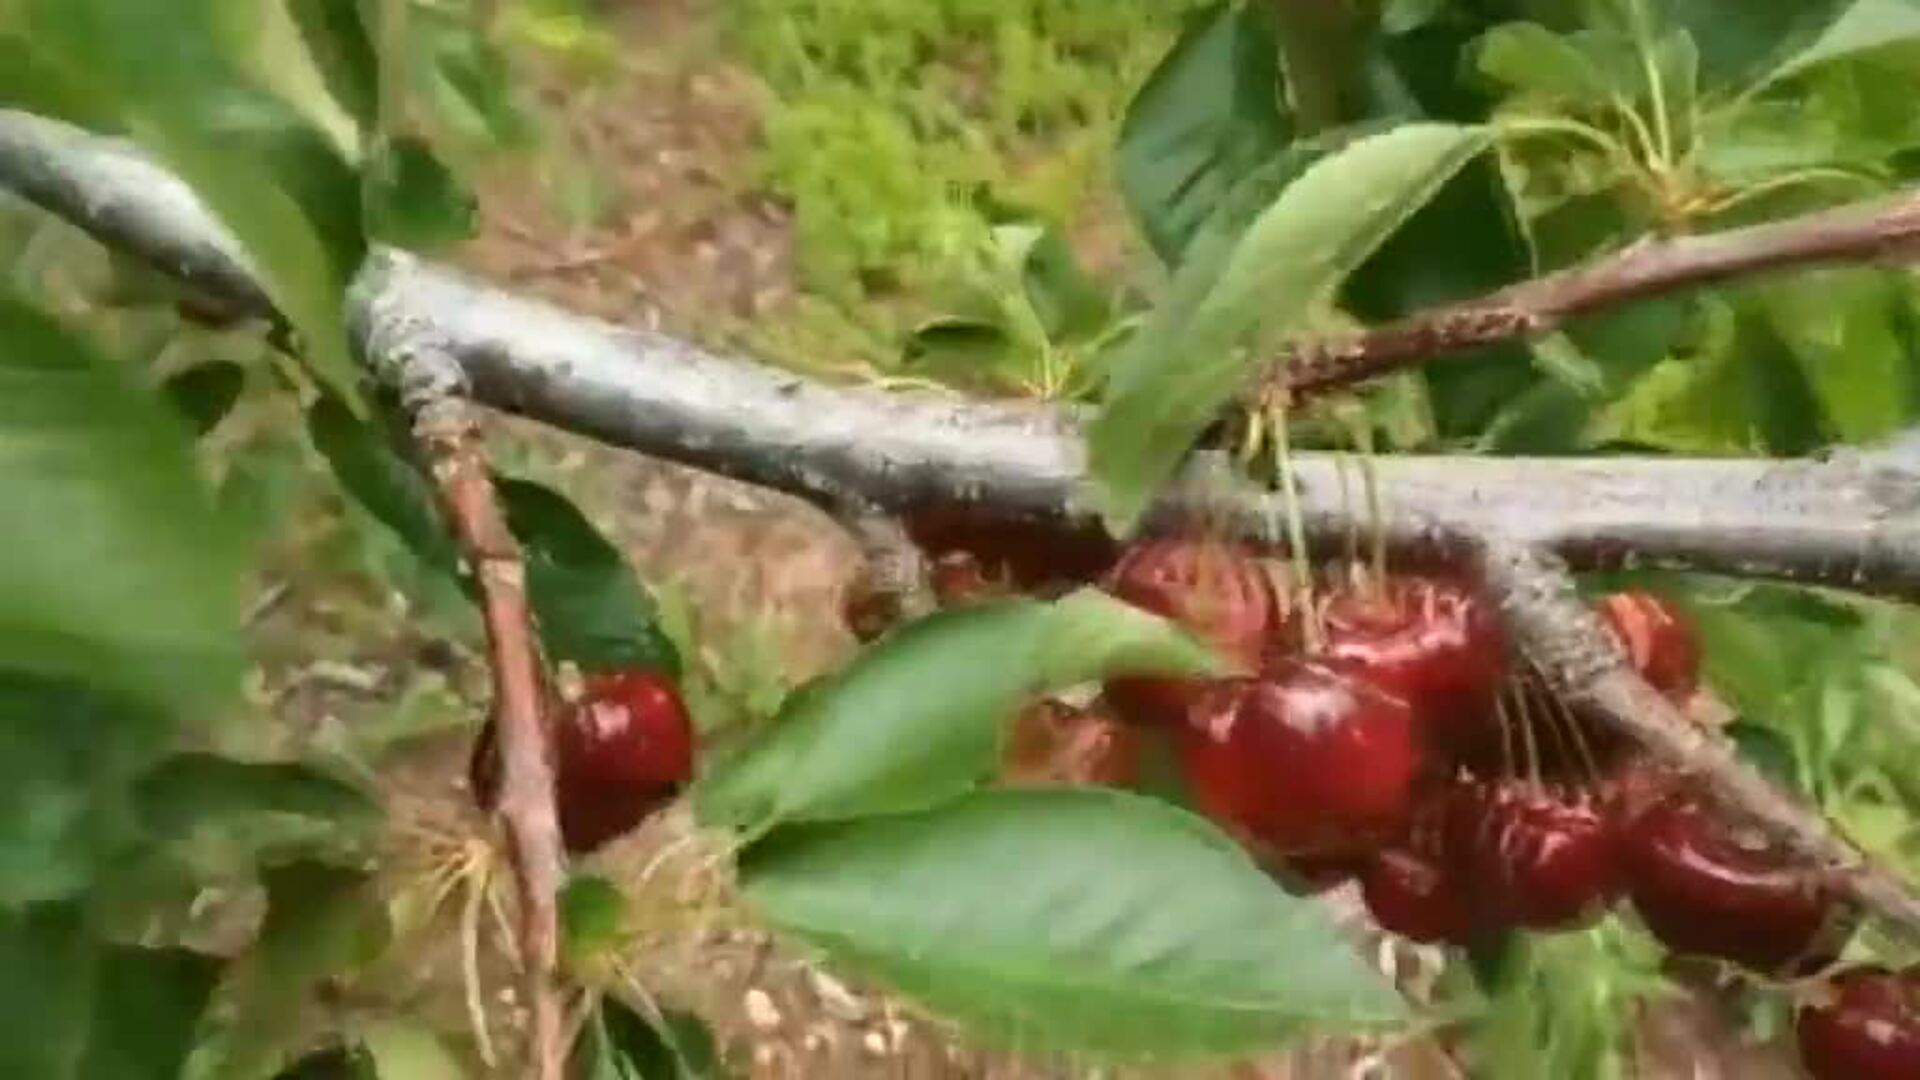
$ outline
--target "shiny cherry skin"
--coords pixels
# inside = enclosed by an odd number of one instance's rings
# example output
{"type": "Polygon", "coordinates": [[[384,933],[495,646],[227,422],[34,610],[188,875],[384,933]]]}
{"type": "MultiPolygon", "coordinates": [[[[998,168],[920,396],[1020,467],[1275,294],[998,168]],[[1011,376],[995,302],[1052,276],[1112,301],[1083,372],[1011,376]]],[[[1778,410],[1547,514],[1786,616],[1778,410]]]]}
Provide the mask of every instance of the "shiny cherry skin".
{"type": "Polygon", "coordinates": [[[1129,787],[1139,779],[1142,734],[1138,728],[1121,722],[1107,710],[1096,706],[1080,707],[1049,699],[1031,704],[1016,717],[1003,757],[1002,777],[1012,784],[1129,787]]]}
{"type": "MultiPolygon", "coordinates": [[[[560,706],[551,713],[557,810],[563,842],[571,853],[588,853],[629,831],[670,800],[693,776],[695,734],[678,690],[666,676],[648,671],[589,674],[581,700],[560,706]]],[[[498,797],[499,776],[494,721],[490,718],[475,744],[469,764],[469,781],[480,808],[491,811],[498,797]]]]}
{"type": "Polygon", "coordinates": [[[1920,1077],[1920,966],[1898,974],[1876,966],[1843,971],[1830,982],[1826,1001],[1801,1007],[1796,1018],[1796,1033],[1801,1059],[1811,1080],[1913,1080],[1920,1077]]]}
{"type": "Polygon", "coordinates": [[[1475,896],[1504,922],[1528,929],[1547,931],[1571,929],[1591,924],[1616,900],[1621,890],[1613,827],[1599,800],[1584,791],[1512,780],[1489,784],[1462,785],[1449,810],[1450,837],[1475,896]]]}
{"type": "Polygon", "coordinates": [[[1623,827],[1618,846],[1624,881],[1637,911],[1655,937],[1675,953],[1719,958],[1762,973],[1796,977],[1818,971],[1835,961],[1850,925],[1834,894],[1818,877],[1764,839],[1726,823],[1694,798],[1678,793],[1662,798],[1623,827]]]}
{"type": "Polygon", "coordinates": [[[1507,650],[1502,627],[1489,601],[1461,583],[1430,577],[1393,577],[1380,590],[1350,589],[1334,594],[1322,613],[1324,633],[1323,655],[1355,664],[1369,672],[1378,687],[1407,699],[1437,747],[1451,747],[1478,736],[1490,721],[1507,668],[1507,650]]]}
{"type": "Polygon", "coordinates": [[[1407,847],[1393,846],[1378,851],[1361,874],[1362,895],[1370,915],[1382,929],[1417,942],[1466,946],[1474,941],[1478,927],[1473,898],[1465,877],[1442,859],[1407,847]]]}
{"type": "MultiPolygon", "coordinates": [[[[1279,613],[1271,583],[1257,561],[1237,546],[1206,539],[1155,539],[1131,546],[1106,578],[1106,590],[1121,600],[1177,623],[1220,652],[1226,660],[1249,670],[1256,669],[1279,613]]],[[[1108,680],[1105,695],[1124,719],[1148,725],[1177,724],[1206,683],[1198,680],[1129,677],[1108,680]]]]}
{"type": "Polygon", "coordinates": [[[1698,688],[1701,648],[1691,619],[1676,606],[1661,597],[1642,591],[1623,591],[1600,598],[1597,608],[1636,670],[1651,685],[1674,701],[1684,701],[1698,688]]]}
{"type": "Polygon", "coordinates": [[[1293,660],[1257,678],[1228,680],[1212,685],[1195,699],[1178,734],[1183,769],[1202,811],[1251,842],[1266,856],[1340,855],[1366,852],[1407,827],[1417,780],[1424,770],[1424,750],[1410,706],[1402,699],[1374,688],[1362,673],[1331,662],[1293,660]]]}

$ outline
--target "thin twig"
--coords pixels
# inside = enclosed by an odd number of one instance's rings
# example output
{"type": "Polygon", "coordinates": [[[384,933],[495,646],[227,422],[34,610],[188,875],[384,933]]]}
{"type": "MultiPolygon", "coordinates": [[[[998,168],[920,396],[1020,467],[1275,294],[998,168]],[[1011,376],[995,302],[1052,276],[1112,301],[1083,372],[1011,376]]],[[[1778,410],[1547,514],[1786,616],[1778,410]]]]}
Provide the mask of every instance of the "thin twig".
{"type": "Polygon", "coordinates": [[[1858,264],[1912,259],[1920,253],[1920,189],[1909,189],[1891,197],[1708,235],[1646,240],[1580,265],[1532,279],[1479,298],[1426,311],[1349,338],[1303,342],[1268,367],[1258,390],[1268,394],[1282,389],[1296,398],[1331,391],[1420,363],[1558,329],[1571,318],[1694,287],[1793,268],[1839,263],[1858,264]]]}

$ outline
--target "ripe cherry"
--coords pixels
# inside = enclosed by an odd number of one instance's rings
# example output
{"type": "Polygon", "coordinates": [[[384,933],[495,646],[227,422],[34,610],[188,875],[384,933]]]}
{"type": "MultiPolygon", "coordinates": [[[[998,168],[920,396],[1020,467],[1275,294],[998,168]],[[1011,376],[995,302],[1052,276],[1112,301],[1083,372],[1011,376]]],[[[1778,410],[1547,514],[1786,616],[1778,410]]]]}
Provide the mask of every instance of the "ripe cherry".
{"type": "Polygon", "coordinates": [[[1476,896],[1503,921],[1537,931],[1576,928],[1596,920],[1618,896],[1620,888],[1613,829],[1597,800],[1586,792],[1511,780],[1491,785],[1460,784],[1449,810],[1449,839],[1476,896]]]}
{"type": "MultiPolygon", "coordinates": [[[[1214,540],[1148,540],[1129,549],[1107,578],[1106,587],[1117,598],[1176,622],[1222,653],[1227,660],[1250,669],[1258,668],[1268,635],[1277,621],[1277,607],[1270,582],[1257,562],[1241,549],[1214,540]]],[[[1121,678],[1107,683],[1107,697],[1124,718],[1140,724],[1177,724],[1205,683],[1194,680],[1151,678],[1121,678]]]]}
{"type": "MultiPolygon", "coordinates": [[[[589,674],[582,699],[558,708],[551,716],[557,810],[563,841],[570,852],[588,853],[630,830],[676,795],[693,774],[694,730],[679,693],[664,675],[638,671],[589,674]]],[[[499,778],[494,721],[490,719],[475,744],[469,767],[470,782],[480,807],[491,810],[498,795],[499,778]]]]}
{"type": "Polygon", "coordinates": [[[1817,874],[1804,869],[1765,838],[1720,820],[1693,798],[1676,794],[1661,799],[1625,825],[1618,844],[1623,877],[1634,904],[1653,935],[1674,952],[1725,959],[1763,973],[1803,976],[1833,963],[1849,928],[1834,895],[1817,874]]]}
{"type": "Polygon", "coordinates": [[[1690,696],[1697,689],[1701,650],[1692,622],[1679,608],[1657,595],[1639,591],[1613,593],[1601,599],[1597,607],[1638,673],[1653,687],[1677,702],[1690,696]]]}
{"type": "Polygon", "coordinates": [[[1094,785],[1124,787],[1134,784],[1140,774],[1141,732],[1097,707],[1078,707],[1054,700],[1045,700],[1025,708],[1015,720],[1003,757],[1003,777],[1011,783],[1026,784],[1094,785]]]}
{"type": "Polygon", "coordinates": [[[1437,748],[1460,745],[1481,734],[1490,720],[1506,670],[1506,645],[1500,624],[1488,601],[1465,586],[1437,578],[1399,576],[1376,592],[1353,588],[1335,595],[1323,610],[1324,655],[1351,662],[1369,672],[1377,687],[1407,699],[1437,748]]]}
{"type": "Polygon", "coordinates": [[[1470,890],[1464,876],[1442,858],[1408,847],[1386,847],[1374,856],[1361,875],[1362,894],[1369,913],[1381,928],[1417,942],[1468,945],[1474,940],[1478,923],[1470,890]]]}
{"type": "Polygon", "coordinates": [[[1897,974],[1876,966],[1849,970],[1835,977],[1829,986],[1830,998],[1826,1003],[1802,1007],[1795,1027],[1801,1058],[1812,1080],[1912,1080],[1920,1075],[1920,966],[1897,974]]]}
{"type": "Polygon", "coordinates": [[[1368,850],[1405,828],[1425,756],[1411,709],[1404,700],[1376,689],[1363,674],[1331,662],[1293,660],[1258,678],[1229,680],[1212,685],[1195,699],[1178,733],[1183,768],[1202,811],[1251,840],[1264,854],[1281,856],[1349,854],[1368,850]]]}

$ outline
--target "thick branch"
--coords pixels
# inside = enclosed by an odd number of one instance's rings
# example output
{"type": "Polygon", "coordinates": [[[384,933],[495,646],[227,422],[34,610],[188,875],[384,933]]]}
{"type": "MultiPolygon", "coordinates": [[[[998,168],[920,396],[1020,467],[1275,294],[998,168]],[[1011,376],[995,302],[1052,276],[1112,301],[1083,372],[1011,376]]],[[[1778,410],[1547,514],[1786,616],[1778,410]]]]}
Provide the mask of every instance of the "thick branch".
{"type": "Polygon", "coordinates": [[[1455,305],[1434,309],[1345,339],[1302,343],[1270,367],[1263,380],[1266,389],[1285,388],[1296,397],[1329,391],[1419,363],[1557,329],[1571,318],[1682,290],[1767,272],[1831,263],[1858,264],[1920,257],[1920,189],[1909,189],[1886,199],[1807,214],[1796,218],[1714,234],[1642,241],[1618,252],[1455,305]]]}

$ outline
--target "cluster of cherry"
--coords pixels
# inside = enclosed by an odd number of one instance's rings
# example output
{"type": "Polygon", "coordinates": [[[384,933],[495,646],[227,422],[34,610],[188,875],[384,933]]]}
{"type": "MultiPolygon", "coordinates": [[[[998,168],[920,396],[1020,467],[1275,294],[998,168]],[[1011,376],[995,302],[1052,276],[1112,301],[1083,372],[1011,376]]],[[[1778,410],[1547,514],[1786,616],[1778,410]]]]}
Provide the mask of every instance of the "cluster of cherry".
{"type": "MultiPolygon", "coordinates": [[[[1510,930],[1549,932],[1587,926],[1626,897],[1654,937],[1675,953],[1719,959],[1772,978],[1803,979],[1831,968],[1852,930],[1853,913],[1828,881],[1634,753],[1609,727],[1564,706],[1510,649],[1497,614],[1469,582],[1438,576],[1354,577],[1302,598],[1275,565],[1213,540],[1153,540],[1128,549],[1104,579],[1112,594],[1181,624],[1250,674],[1225,680],[1115,679],[1104,688],[1106,704],[1126,722],[1170,732],[1194,802],[1285,880],[1314,889],[1356,879],[1369,911],[1383,928],[1417,941],[1465,945],[1510,930]]],[[[1803,1060],[1816,1078],[1920,1077],[1920,973],[1855,968],[1814,989],[1798,1020],[1803,1060]]],[[[1643,678],[1680,704],[1696,693],[1700,652],[1686,616],[1653,594],[1624,591],[1599,600],[1598,609],[1643,678]]]]}

